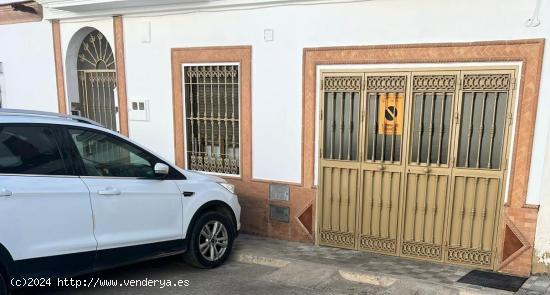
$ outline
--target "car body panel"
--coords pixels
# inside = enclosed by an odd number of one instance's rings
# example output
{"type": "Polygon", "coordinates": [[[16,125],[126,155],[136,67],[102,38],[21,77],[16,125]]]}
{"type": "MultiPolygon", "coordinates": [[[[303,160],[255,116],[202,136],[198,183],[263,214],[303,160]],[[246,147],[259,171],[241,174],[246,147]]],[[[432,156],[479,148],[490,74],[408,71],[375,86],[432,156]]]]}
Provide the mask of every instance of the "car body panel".
{"type": "MultiPolygon", "coordinates": [[[[237,223],[236,226],[236,230],[240,230],[240,216],[241,208],[238,202],[237,196],[231,193],[226,189],[217,183],[214,185],[206,187],[204,185],[204,178],[193,175],[186,173],[189,179],[175,181],[182,193],[186,191],[195,193],[189,197],[184,197],[183,208],[184,215],[183,216],[182,229],[184,234],[183,238],[187,238],[186,235],[194,214],[185,214],[185,212],[196,212],[204,205],[208,203],[217,201],[225,204],[233,211],[237,223]]],[[[204,175],[208,177],[210,175],[204,175]]]]}
{"type": "Polygon", "coordinates": [[[8,175],[0,174],[0,189],[5,189],[10,191],[13,195],[0,197],[0,241],[10,253],[14,260],[18,260],[96,250],[97,243],[93,234],[93,220],[88,189],[79,177],[63,177],[8,175]]]}
{"type": "Polygon", "coordinates": [[[94,232],[98,245],[98,250],[180,239],[182,238],[181,228],[182,220],[182,196],[176,184],[171,180],[121,178],[99,177],[82,177],[90,192],[95,228],[94,232]],[[119,195],[102,195],[98,192],[110,189],[118,190],[119,195]]]}

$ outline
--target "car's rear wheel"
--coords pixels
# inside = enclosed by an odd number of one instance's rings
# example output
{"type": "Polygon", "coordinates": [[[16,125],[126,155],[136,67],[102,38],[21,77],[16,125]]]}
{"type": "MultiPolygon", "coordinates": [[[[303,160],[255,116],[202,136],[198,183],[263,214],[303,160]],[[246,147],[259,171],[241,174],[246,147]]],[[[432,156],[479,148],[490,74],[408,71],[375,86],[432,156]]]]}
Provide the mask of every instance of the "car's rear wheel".
{"type": "Polygon", "coordinates": [[[224,214],[217,212],[207,212],[200,217],[195,224],[191,232],[189,248],[184,258],[189,264],[201,268],[213,268],[221,265],[226,261],[230,254],[235,236],[235,232],[234,227],[230,219],[224,214]]]}
{"type": "Polygon", "coordinates": [[[8,293],[7,283],[1,272],[0,273],[0,295],[7,295],[8,293]]]}

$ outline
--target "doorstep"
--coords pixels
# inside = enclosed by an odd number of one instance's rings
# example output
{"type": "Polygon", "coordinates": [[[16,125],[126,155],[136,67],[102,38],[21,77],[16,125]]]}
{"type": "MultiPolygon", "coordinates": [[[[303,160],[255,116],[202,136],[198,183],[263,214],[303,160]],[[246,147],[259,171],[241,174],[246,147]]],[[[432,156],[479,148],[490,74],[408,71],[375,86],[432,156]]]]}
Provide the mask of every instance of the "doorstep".
{"type": "MultiPolygon", "coordinates": [[[[510,292],[456,282],[472,269],[459,266],[434,263],[423,261],[360,251],[319,246],[303,243],[278,240],[242,234],[235,242],[232,259],[240,262],[257,264],[279,268],[273,275],[273,280],[286,281],[290,284],[305,287],[321,283],[330,276],[337,276],[351,282],[367,284],[379,287],[390,293],[399,294],[514,294],[510,292]]],[[[531,277],[516,294],[550,295],[550,277],[531,277]]]]}

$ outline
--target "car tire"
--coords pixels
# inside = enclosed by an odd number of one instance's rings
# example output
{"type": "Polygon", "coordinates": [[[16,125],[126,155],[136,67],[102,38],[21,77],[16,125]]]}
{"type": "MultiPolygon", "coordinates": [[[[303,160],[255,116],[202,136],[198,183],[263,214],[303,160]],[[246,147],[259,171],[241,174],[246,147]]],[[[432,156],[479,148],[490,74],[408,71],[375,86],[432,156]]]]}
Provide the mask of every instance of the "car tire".
{"type": "Polygon", "coordinates": [[[226,261],[230,254],[235,236],[235,229],[231,220],[224,214],[217,212],[206,212],[196,221],[191,231],[188,250],[184,255],[184,260],[195,267],[208,269],[217,267],[221,265],[226,261]]]}
{"type": "Polygon", "coordinates": [[[4,277],[0,271],[0,295],[8,295],[9,293],[7,286],[7,283],[4,277]]]}

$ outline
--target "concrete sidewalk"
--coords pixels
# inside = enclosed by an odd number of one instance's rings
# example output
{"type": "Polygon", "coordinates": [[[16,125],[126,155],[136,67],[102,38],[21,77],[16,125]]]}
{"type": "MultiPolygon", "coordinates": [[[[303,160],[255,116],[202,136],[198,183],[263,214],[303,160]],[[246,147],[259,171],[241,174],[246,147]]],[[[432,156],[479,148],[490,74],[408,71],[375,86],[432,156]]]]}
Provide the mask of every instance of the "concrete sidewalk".
{"type": "MultiPolygon", "coordinates": [[[[451,265],[446,265],[410,259],[357,251],[326,247],[321,247],[303,243],[283,241],[247,235],[242,234],[236,241],[232,258],[236,261],[280,268],[267,277],[270,281],[303,288],[319,289],[328,288],[338,282],[339,290],[347,281],[351,286],[348,293],[364,294],[364,290],[356,288],[356,284],[364,284],[370,288],[368,293],[389,294],[513,294],[510,292],[456,282],[472,269],[451,265]]],[[[516,294],[550,295],[550,277],[531,277],[516,294]]]]}

